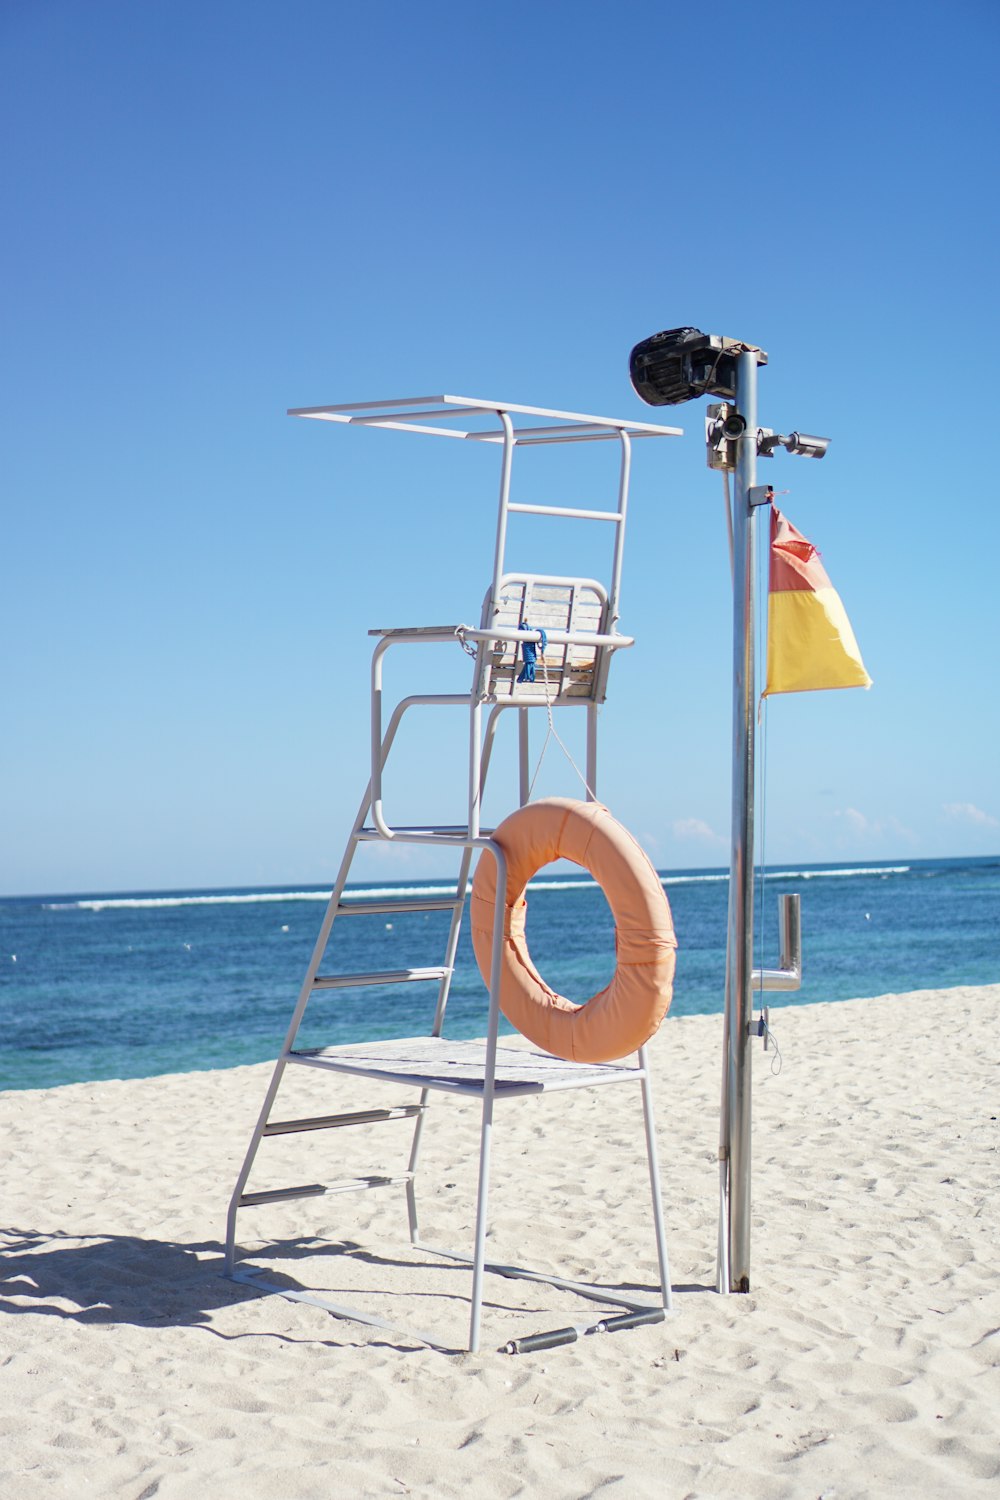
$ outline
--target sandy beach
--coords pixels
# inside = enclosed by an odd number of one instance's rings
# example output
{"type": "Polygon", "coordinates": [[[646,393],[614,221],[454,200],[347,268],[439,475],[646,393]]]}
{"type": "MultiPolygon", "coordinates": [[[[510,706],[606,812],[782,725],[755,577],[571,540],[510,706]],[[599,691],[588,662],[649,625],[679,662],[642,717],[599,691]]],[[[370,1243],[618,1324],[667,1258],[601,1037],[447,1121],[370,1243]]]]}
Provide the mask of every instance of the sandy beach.
{"type": "MultiPolygon", "coordinates": [[[[558,1291],[489,1277],[481,1355],[444,1353],[221,1278],[225,1206],[270,1069],[260,1067],[0,1094],[5,1202],[0,1341],[0,1496],[12,1500],[84,1495],[132,1500],[275,1500],[338,1496],[611,1497],[949,1497],[996,1494],[1000,1475],[1000,1279],[997,1272],[997,1079],[1000,985],[779,1009],[771,1013],[783,1067],[758,1050],[754,1059],[753,1291],[724,1298],[714,1293],[721,1016],[667,1021],[651,1047],[676,1312],[663,1324],[512,1358],[497,1347],[516,1334],[580,1320],[589,1307],[558,1291]]],[[[490,1253],[613,1284],[652,1286],[655,1260],[644,1175],[638,1090],[613,1088],[509,1102],[498,1111],[490,1253]]],[[[407,1248],[401,1188],[248,1210],[240,1219],[241,1244],[260,1263],[347,1300],[356,1292],[385,1317],[464,1341],[469,1272],[438,1266],[407,1248]],[[265,1261],[262,1247],[278,1243],[282,1259],[265,1261]]],[[[470,1249],[478,1110],[446,1098],[430,1118],[421,1182],[424,1231],[435,1243],[470,1249]]],[[[406,1150],[407,1124],[269,1142],[262,1185],[329,1180],[334,1152],[345,1153],[336,1173],[394,1165],[406,1150]]],[[[303,1069],[295,1087],[312,1113],[391,1100],[360,1081],[331,1101],[329,1077],[303,1069]]]]}

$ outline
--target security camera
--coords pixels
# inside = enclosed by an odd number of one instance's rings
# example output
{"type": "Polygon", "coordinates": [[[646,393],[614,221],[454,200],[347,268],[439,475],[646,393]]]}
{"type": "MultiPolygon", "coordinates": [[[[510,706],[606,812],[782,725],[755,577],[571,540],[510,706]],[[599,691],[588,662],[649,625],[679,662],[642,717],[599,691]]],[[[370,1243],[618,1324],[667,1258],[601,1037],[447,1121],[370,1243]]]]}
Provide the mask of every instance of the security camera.
{"type": "Polygon", "coordinates": [[[825,456],[829,446],[830,439],[823,437],[796,432],[792,432],[784,445],[789,453],[819,459],[825,456]]]}
{"type": "Polygon", "coordinates": [[[825,456],[829,446],[830,439],[819,436],[794,432],[789,435],[785,435],[760,428],[758,435],[758,453],[763,457],[771,457],[777,447],[783,447],[791,454],[819,459],[825,456]]]}
{"type": "Polygon", "coordinates": [[[707,460],[710,467],[725,472],[734,472],[736,465],[736,443],[747,431],[747,420],[727,402],[707,406],[705,429],[707,449],[707,460]]]}

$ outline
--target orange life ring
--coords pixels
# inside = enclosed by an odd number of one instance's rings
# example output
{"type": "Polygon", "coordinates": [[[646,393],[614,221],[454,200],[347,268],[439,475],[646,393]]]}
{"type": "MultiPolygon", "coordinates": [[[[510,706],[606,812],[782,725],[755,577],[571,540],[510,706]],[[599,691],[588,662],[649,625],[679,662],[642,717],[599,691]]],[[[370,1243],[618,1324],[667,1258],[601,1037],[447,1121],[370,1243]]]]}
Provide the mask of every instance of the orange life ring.
{"type": "MultiPolygon", "coordinates": [[[[508,876],[499,1004],[504,1014],[524,1036],[554,1056],[581,1062],[604,1062],[623,1058],[645,1043],[656,1031],[670,1006],[677,946],[669,905],[660,880],[642,848],[602,804],[553,797],[523,806],[505,820],[492,835],[507,856],[508,876]],[[527,945],[525,887],[539,869],[561,856],[589,870],[603,890],[615,920],[617,969],[609,985],[583,1005],[576,1005],[547,986],[532,964],[527,945]]],[[[490,976],[496,890],[496,860],[484,849],[476,868],[471,897],[471,934],[478,965],[487,985],[490,976]]]]}

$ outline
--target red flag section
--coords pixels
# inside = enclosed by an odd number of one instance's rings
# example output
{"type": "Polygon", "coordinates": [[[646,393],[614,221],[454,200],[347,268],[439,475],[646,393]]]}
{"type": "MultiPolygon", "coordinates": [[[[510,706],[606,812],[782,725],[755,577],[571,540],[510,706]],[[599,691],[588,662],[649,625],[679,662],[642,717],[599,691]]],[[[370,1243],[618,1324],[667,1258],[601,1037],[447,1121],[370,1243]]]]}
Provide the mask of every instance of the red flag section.
{"type": "Polygon", "coordinates": [[[826,572],[816,548],[773,506],[771,521],[766,694],[872,685],[844,608],[826,572]]]}

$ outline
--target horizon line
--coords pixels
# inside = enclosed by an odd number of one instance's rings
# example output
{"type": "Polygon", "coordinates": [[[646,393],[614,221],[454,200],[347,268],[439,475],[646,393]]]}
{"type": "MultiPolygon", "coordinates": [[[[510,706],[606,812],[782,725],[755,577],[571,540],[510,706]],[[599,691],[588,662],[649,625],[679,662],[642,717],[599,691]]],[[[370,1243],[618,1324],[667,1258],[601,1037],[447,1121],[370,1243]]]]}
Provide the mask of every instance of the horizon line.
{"type": "MultiPolygon", "coordinates": [[[[283,893],[332,891],[335,881],[307,880],[296,881],[180,885],[94,888],[0,893],[0,901],[128,897],[239,893],[283,893]]],[[[791,878],[802,870],[821,870],[844,866],[871,871],[900,871],[913,865],[949,861],[1000,861],[1000,851],[984,854],[884,857],[866,860],[859,856],[846,859],[776,861],[763,866],[764,877],[785,876],[791,878]]],[[[375,874],[346,883],[347,887],[381,885],[420,885],[448,880],[448,875],[433,874],[407,875],[393,879],[375,874]]],[[[688,874],[729,874],[729,865],[653,866],[658,876],[680,878],[688,874]]],[[[544,868],[532,877],[532,883],[565,879],[568,871],[545,874],[544,868]]],[[[589,875],[584,866],[577,866],[581,873],[589,875]]],[[[761,866],[754,865],[755,873],[760,873],[761,866]]]]}

